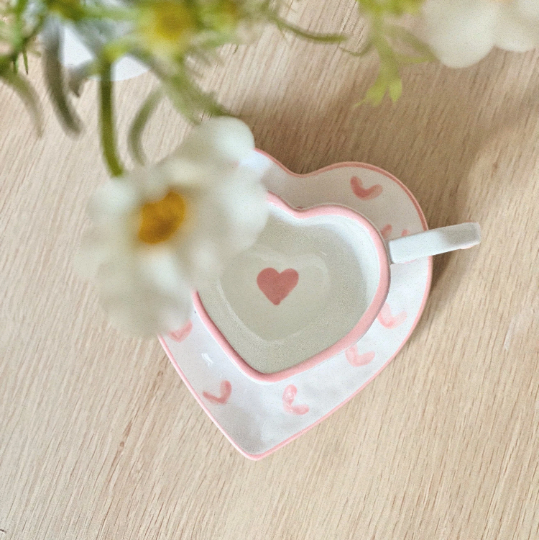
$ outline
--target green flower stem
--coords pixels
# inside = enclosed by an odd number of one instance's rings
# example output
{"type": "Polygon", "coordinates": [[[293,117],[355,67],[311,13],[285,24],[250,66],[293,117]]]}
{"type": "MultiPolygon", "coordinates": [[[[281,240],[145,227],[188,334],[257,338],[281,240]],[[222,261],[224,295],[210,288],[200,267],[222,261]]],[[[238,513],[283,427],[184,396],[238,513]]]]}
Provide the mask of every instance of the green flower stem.
{"type": "Polygon", "coordinates": [[[125,36],[116,39],[106,44],[103,48],[101,55],[106,61],[107,63],[111,65],[123,56],[129,53],[136,46],[136,42],[133,41],[131,36],[125,36]]]}
{"type": "Polygon", "coordinates": [[[31,116],[35,123],[39,135],[43,134],[43,121],[37,95],[31,85],[22,77],[12,72],[8,63],[4,61],[5,62],[0,62],[0,80],[11,86],[18,94],[25,104],[31,116]]]}
{"type": "Polygon", "coordinates": [[[53,20],[49,20],[44,27],[42,34],[43,45],[44,49],[43,60],[43,64],[45,77],[50,93],[51,99],[61,120],[66,128],[73,133],[79,133],[81,129],[81,123],[73,108],[65,91],[64,76],[64,70],[60,63],[59,58],[61,47],[61,31],[59,23],[53,20]]]}
{"type": "Polygon", "coordinates": [[[136,116],[133,122],[129,133],[128,140],[129,149],[134,158],[140,165],[144,165],[145,159],[141,140],[144,129],[149,119],[155,110],[161,99],[163,94],[161,89],[157,89],[150,94],[136,116]]]}
{"type": "Polygon", "coordinates": [[[321,43],[339,43],[346,40],[347,36],[340,34],[326,34],[310,32],[302,29],[286,21],[274,13],[268,13],[268,18],[281,30],[289,31],[299,37],[321,43]]]}
{"type": "Polygon", "coordinates": [[[117,154],[115,136],[112,88],[111,73],[111,63],[104,63],[101,70],[100,91],[101,119],[101,139],[103,151],[106,163],[112,176],[121,176],[124,171],[117,154]]]}

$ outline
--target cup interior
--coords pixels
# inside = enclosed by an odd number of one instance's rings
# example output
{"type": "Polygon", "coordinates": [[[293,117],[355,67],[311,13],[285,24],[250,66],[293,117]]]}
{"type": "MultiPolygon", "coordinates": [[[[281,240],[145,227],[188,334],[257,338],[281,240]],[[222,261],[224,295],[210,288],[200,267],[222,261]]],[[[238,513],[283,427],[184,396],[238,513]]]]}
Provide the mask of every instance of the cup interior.
{"type": "Polygon", "coordinates": [[[267,380],[277,380],[312,366],[357,341],[373,322],[384,301],[389,287],[387,258],[384,245],[376,230],[366,219],[349,209],[336,206],[322,206],[303,211],[293,210],[275,197],[270,206],[270,215],[265,228],[253,247],[233,258],[218,281],[198,292],[199,308],[206,323],[242,368],[246,368],[249,375],[272,376],[267,380]]]}

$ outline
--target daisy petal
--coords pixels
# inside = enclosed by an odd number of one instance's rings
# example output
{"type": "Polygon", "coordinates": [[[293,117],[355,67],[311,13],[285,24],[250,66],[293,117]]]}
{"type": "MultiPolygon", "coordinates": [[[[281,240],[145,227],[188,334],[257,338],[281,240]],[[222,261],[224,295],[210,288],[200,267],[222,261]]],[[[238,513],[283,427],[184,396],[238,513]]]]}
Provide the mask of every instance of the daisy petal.
{"type": "Polygon", "coordinates": [[[502,49],[515,52],[525,52],[534,48],[539,44],[539,20],[530,19],[530,16],[523,16],[514,3],[502,6],[503,16],[500,18],[496,27],[496,46],[502,49]]]}
{"type": "Polygon", "coordinates": [[[177,260],[172,251],[167,249],[156,250],[148,250],[146,254],[140,254],[139,261],[141,274],[144,280],[152,284],[155,289],[164,293],[172,297],[178,297],[189,296],[189,292],[185,285],[185,280],[177,263],[177,260]]]}
{"type": "Polygon", "coordinates": [[[522,18],[532,19],[536,19],[535,22],[536,28],[539,21],[539,2],[536,0],[515,0],[516,8],[522,18]]]}
{"type": "Polygon", "coordinates": [[[219,161],[231,163],[239,162],[249,154],[254,148],[254,138],[248,127],[240,120],[230,117],[218,117],[205,122],[192,131],[175,154],[178,158],[187,156],[198,161],[219,161]]]}
{"type": "Polygon", "coordinates": [[[441,62],[450,67],[459,68],[470,66],[485,57],[495,45],[495,31],[501,6],[497,2],[468,0],[426,0],[423,10],[424,22],[423,36],[441,62]]]}
{"type": "Polygon", "coordinates": [[[122,182],[121,180],[110,180],[99,187],[91,198],[88,205],[87,211],[91,219],[98,221],[109,219],[124,215],[129,212],[137,205],[140,198],[139,194],[135,188],[131,183],[122,182]]]}
{"type": "Polygon", "coordinates": [[[234,208],[234,212],[229,212],[227,220],[230,233],[229,232],[230,239],[234,244],[234,250],[238,251],[242,251],[249,248],[263,229],[266,223],[269,211],[267,203],[267,191],[259,184],[252,184],[246,187],[239,182],[235,182],[221,195],[220,201],[223,206],[230,208],[234,208]]]}
{"type": "Polygon", "coordinates": [[[191,157],[179,154],[177,154],[160,165],[161,170],[163,174],[167,179],[170,185],[175,186],[180,189],[185,189],[207,187],[211,186],[218,182],[234,168],[231,163],[213,160],[211,161],[196,160],[191,157]]]}
{"type": "Polygon", "coordinates": [[[83,236],[80,247],[75,257],[74,263],[77,274],[84,278],[89,279],[95,278],[101,265],[109,258],[111,254],[110,245],[101,238],[97,230],[92,230],[83,236]]]}

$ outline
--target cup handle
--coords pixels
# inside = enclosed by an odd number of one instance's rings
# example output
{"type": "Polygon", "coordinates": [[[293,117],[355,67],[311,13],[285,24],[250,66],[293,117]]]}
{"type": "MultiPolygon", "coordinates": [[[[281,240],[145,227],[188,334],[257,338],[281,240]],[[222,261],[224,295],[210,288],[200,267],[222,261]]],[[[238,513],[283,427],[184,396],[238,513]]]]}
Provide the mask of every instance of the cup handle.
{"type": "Polygon", "coordinates": [[[387,243],[389,259],[392,264],[405,263],[421,258],[444,253],[460,249],[465,249],[470,248],[480,243],[481,238],[480,227],[478,223],[464,223],[435,229],[391,240],[387,243]]]}

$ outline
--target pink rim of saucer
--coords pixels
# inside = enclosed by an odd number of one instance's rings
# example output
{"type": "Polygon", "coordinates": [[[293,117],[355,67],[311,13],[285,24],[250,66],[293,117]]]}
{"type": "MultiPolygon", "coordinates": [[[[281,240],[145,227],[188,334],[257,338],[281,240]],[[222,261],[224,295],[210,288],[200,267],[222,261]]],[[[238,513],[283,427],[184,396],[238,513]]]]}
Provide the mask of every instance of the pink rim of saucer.
{"type": "Polygon", "coordinates": [[[323,216],[340,216],[357,222],[368,232],[377,253],[379,265],[379,281],[374,297],[367,309],[353,328],[344,336],[332,345],[296,365],[281,371],[270,373],[263,373],[250,366],[237,352],[229,342],[206,311],[198,293],[193,293],[193,302],[202,322],[225,353],[248,377],[261,382],[270,383],[278,382],[310,369],[322,362],[338,354],[347,348],[355,344],[368,330],[374,322],[388,295],[390,284],[390,276],[389,261],[385,244],[378,231],[369,220],[357,212],[346,207],[332,204],[322,205],[307,209],[298,210],[288,205],[279,197],[272,193],[268,193],[268,201],[273,205],[283,210],[294,217],[300,220],[323,216]]]}
{"type": "MultiPolygon", "coordinates": [[[[259,454],[250,453],[243,449],[221,425],[209,408],[197,393],[176,361],[163,336],[158,336],[159,340],[176,371],[194,398],[218,429],[238,452],[249,460],[258,461],[264,458],[293,441],[322,422],[351,400],[383,371],[398,354],[409,339],[416,327],[424,311],[429,294],[432,278],[433,258],[428,257],[428,274],[421,305],[409,332],[393,355],[389,357],[385,364],[356,390],[336,406],[316,421],[285,439],[271,448],[259,454]]],[[[360,162],[341,162],[304,174],[293,173],[272,156],[263,151],[255,150],[269,159],[291,177],[306,178],[339,168],[354,167],[368,169],[381,174],[399,186],[414,205],[424,230],[428,230],[426,219],[419,204],[409,189],[397,178],[388,172],[376,166],[360,162]]]]}

